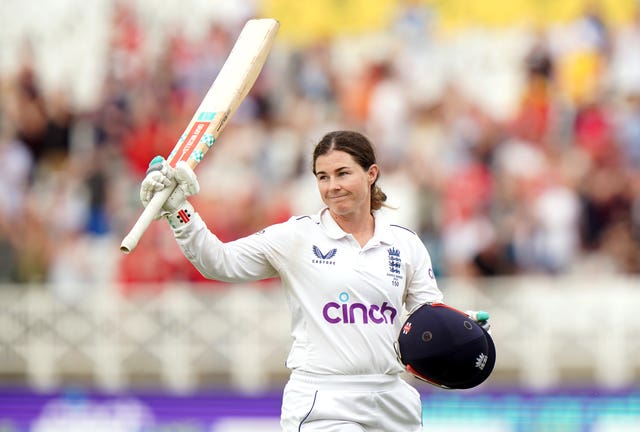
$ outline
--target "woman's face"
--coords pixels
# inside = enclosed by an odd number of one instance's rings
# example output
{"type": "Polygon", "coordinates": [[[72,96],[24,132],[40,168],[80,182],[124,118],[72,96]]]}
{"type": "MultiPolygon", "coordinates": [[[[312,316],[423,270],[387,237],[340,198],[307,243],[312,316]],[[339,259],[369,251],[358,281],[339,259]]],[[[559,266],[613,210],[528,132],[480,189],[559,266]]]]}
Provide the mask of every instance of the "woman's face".
{"type": "Polygon", "coordinates": [[[370,200],[371,186],[376,180],[378,173],[378,167],[374,164],[365,171],[347,152],[333,150],[316,158],[315,166],[316,178],[322,200],[332,213],[337,216],[346,216],[350,214],[370,213],[370,200]]]}

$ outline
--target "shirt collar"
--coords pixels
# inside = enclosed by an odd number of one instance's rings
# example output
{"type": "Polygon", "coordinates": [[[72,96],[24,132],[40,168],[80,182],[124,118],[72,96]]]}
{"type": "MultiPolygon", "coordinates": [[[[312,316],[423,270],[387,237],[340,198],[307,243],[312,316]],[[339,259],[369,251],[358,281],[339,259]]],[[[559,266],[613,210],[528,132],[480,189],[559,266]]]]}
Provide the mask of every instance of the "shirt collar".
{"type": "Polygon", "coordinates": [[[320,224],[324,229],[329,237],[333,239],[340,239],[348,235],[344,232],[333,218],[330,213],[328,207],[324,207],[318,214],[320,224]]]}
{"type": "MultiPolygon", "coordinates": [[[[389,223],[387,219],[382,211],[376,210],[373,214],[375,221],[374,235],[370,242],[372,245],[379,244],[393,244],[393,239],[389,223]]],[[[320,224],[325,230],[328,236],[336,240],[347,236],[348,234],[344,232],[330,214],[329,210],[326,206],[318,213],[318,217],[320,224]]]]}

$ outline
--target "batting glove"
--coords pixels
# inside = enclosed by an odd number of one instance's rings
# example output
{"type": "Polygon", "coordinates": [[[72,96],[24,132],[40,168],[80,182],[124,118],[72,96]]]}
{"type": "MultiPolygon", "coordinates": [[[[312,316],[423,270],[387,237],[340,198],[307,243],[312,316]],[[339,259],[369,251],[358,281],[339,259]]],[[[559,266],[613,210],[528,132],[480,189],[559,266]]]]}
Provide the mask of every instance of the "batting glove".
{"type": "Polygon", "coordinates": [[[469,317],[475,321],[486,331],[490,334],[490,330],[491,326],[488,321],[490,317],[488,312],[482,311],[477,311],[469,310],[465,312],[469,317]]]}
{"type": "Polygon", "coordinates": [[[194,213],[192,205],[187,201],[187,197],[197,194],[200,189],[196,175],[189,165],[183,161],[177,163],[175,169],[171,167],[165,159],[161,156],[155,156],[150,163],[140,189],[140,197],[142,204],[146,207],[156,193],[175,184],[176,187],[162,207],[158,214],[153,217],[158,220],[162,217],[167,217],[170,223],[174,228],[188,222],[191,216],[194,213]]]}

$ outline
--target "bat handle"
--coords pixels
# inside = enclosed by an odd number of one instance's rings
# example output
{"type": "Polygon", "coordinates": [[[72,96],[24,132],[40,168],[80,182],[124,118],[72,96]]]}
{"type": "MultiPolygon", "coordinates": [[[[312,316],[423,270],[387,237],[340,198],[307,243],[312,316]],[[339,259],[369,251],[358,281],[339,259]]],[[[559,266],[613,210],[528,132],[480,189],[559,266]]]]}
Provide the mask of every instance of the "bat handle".
{"type": "Polygon", "coordinates": [[[176,186],[175,182],[170,186],[165,188],[155,194],[154,195],[145,208],[134,225],[121,242],[120,251],[128,255],[137,245],[142,236],[154,219],[176,186]]]}

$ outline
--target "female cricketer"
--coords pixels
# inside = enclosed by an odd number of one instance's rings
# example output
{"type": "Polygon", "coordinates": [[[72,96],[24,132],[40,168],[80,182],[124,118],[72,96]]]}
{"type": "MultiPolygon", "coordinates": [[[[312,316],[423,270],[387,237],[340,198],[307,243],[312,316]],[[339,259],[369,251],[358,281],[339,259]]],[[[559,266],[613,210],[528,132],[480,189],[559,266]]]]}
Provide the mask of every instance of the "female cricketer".
{"type": "Polygon", "coordinates": [[[406,432],[423,431],[420,394],[399,376],[405,370],[393,350],[401,329],[403,313],[413,311],[426,302],[442,302],[443,296],[437,285],[428,251],[417,235],[408,229],[387,222],[380,210],[387,198],[378,185],[379,170],[372,145],[364,135],[353,131],[335,131],[324,135],[313,152],[312,169],[324,207],[316,214],[293,217],[247,237],[223,244],[208,228],[186,199],[200,190],[193,171],[183,162],[172,168],[160,157],[154,159],[140,189],[141,200],[145,207],[154,194],[168,185],[174,177],[179,184],[157,217],[166,217],[185,256],[207,278],[230,282],[241,282],[280,277],[290,307],[293,342],[286,363],[292,374],[284,389],[280,424],[284,431],[323,432],[401,431],[406,432]]]}

